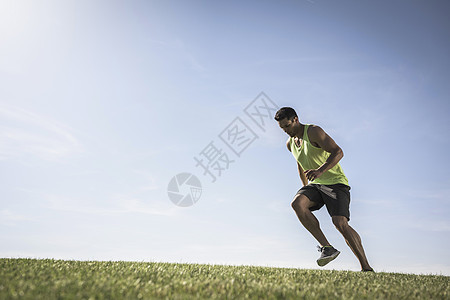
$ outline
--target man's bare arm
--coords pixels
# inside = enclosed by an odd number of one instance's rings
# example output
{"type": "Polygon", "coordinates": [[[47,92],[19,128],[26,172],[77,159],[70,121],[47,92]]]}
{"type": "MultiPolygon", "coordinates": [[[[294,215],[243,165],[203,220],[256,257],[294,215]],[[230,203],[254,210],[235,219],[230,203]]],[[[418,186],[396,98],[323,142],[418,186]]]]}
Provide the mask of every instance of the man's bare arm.
{"type": "Polygon", "coordinates": [[[304,186],[308,185],[308,180],[305,174],[305,173],[299,163],[297,162],[298,169],[301,181],[302,181],[303,185],[304,186]]]}
{"type": "MultiPolygon", "coordinates": [[[[298,162],[297,163],[298,169],[300,177],[301,180],[304,186],[308,184],[308,179],[307,179],[305,174],[302,168],[298,162]]],[[[288,150],[291,151],[289,140],[289,138],[286,143],[288,150]]]]}
{"type": "Polygon", "coordinates": [[[288,139],[286,143],[287,148],[291,153],[290,143],[290,139],[288,139]]]}
{"type": "Polygon", "coordinates": [[[306,177],[311,181],[312,181],[320,177],[324,173],[335,166],[342,158],[344,154],[342,150],[335,142],[323,129],[318,126],[313,126],[308,131],[310,142],[316,144],[325,151],[330,153],[330,155],[324,164],[315,170],[307,170],[305,173],[306,177]]]}

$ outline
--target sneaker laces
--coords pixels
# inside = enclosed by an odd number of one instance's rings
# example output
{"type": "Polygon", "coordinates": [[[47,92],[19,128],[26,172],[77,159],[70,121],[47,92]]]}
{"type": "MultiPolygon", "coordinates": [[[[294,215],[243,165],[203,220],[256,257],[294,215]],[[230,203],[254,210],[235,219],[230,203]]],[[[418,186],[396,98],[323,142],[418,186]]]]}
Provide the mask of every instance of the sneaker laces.
{"type": "Polygon", "coordinates": [[[323,252],[324,251],[326,247],[332,248],[332,246],[326,246],[320,247],[322,246],[317,246],[318,250],[318,252],[323,252]]]}

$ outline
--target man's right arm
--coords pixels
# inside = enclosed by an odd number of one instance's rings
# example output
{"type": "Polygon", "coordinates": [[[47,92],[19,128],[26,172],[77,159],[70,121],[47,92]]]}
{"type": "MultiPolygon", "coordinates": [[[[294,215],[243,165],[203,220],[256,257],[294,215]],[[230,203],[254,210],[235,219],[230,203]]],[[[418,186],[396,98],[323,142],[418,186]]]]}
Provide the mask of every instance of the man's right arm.
{"type": "MultiPolygon", "coordinates": [[[[298,162],[297,163],[298,169],[300,177],[301,180],[304,186],[308,184],[308,180],[302,168],[298,162]]],[[[290,144],[289,142],[290,140],[288,139],[286,144],[289,151],[291,152],[290,144]]]]}
{"type": "Polygon", "coordinates": [[[302,168],[298,162],[297,163],[298,169],[301,180],[304,186],[308,185],[308,180],[302,168]]]}

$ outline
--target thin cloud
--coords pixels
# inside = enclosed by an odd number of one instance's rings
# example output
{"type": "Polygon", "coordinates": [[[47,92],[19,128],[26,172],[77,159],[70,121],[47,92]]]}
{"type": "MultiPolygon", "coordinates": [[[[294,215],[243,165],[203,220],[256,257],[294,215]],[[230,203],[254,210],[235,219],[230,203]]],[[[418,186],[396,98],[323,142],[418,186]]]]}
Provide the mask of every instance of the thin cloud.
{"type": "Polygon", "coordinates": [[[193,250],[197,253],[201,252],[206,253],[219,253],[224,251],[228,253],[253,253],[262,249],[270,249],[280,251],[285,243],[284,239],[261,236],[241,238],[241,236],[239,243],[210,244],[198,244],[198,243],[186,245],[183,251],[188,250],[193,250]]]}
{"type": "Polygon", "coordinates": [[[45,195],[47,209],[48,208],[54,210],[85,214],[108,216],[112,216],[122,214],[135,213],[166,216],[174,216],[178,214],[179,208],[174,207],[169,201],[163,203],[162,201],[149,203],[142,200],[143,199],[129,197],[125,195],[118,195],[108,196],[112,199],[107,206],[92,205],[90,199],[75,198],[51,194],[45,195]]]}
{"type": "Polygon", "coordinates": [[[20,214],[15,213],[8,209],[2,209],[4,210],[0,210],[0,224],[11,226],[16,225],[17,222],[28,221],[33,221],[34,219],[28,216],[27,216],[20,214]]]}
{"type": "Polygon", "coordinates": [[[181,58],[195,71],[200,72],[198,73],[203,73],[207,71],[207,69],[188,48],[188,47],[185,42],[179,39],[177,39],[173,41],[158,41],[158,44],[162,45],[170,49],[174,49],[181,58]]]}
{"type": "Polygon", "coordinates": [[[269,65],[274,64],[272,65],[284,64],[307,63],[311,62],[314,63],[319,62],[330,61],[333,59],[329,57],[322,57],[316,56],[318,57],[303,57],[281,58],[273,58],[261,60],[254,62],[253,65],[258,66],[265,65],[269,65]]]}
{"type": "Polygon", "coordinates": [[[157,185],[155,176],[154,176],[149,173],[145,171],[137,170],[133,170],[133,173],[143,176],[145,178],[145,182],[149,182],[147,184],[139,187],[138,189],[140,192],[144,191],[148,191],[160,189],[158,188],[161,188],[157,185]]]}
{"type": "Polygon", "coordinates": [[[423,220],[423,222],[416,222],[418,221],[403,223],[406,228],[428,232],[435,232],[450,233],[450,224],[448,221],[442,220],[438,220],[426,219],[428,220],[423,220]]]}
{"type": "Polygon", "coordinates": [[[83,148],[80,141],[74,135],[68,126],[57,121],[34,112],[15,106],[0,104],[0,160],[21,159],[32,157],[36,157],[45,160],[55,161],[71,155],[78,152],[83,152],[83,148]]]}
{"type": "Polygon", "coordinates": [[[406,191],[406,195],[411,198],[418,198],[432,200],[441,200],[447,203],[448,195],[450,195],[450,189],[446,188],[445,188],[440,189],[426,190],[420,189],[416,189],[412,191],[410,190],[406,191]]]}

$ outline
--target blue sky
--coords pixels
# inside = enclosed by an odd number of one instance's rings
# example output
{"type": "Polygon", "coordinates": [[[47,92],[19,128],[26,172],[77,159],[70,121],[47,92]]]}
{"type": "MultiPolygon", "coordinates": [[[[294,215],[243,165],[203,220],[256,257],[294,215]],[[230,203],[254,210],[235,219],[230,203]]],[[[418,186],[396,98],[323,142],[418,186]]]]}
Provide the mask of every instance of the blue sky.
{"type": "MultiPolygon", "coordinates": [[[[284,146],[287,136],[274,121],[266,124],[265,131],[252,127],[259,137],[239,157],[228,154],[235,161],[213,184],[193,160],[212,141],[222,146],[218,135],[237,117],[254,126],[242,110],[263,91],[276,105],[295,107],[302,123],[319,124],[345,151],[341,163],[352,187],[351,225],[361,234],[369,261],[377,271],[450,274],[449,246],[450,178],[448,174],[450,70],[449,18],[450,6],[447,1],[294,1],[39,1],[0,1],[0,257],[9,257],[186,262],[316,268],[316,242],[301,225],[289,204],[301,184],[294,159],[284,146]],[[181,172],[194,173],[202,183],[202,197],[191,207],[178,207],[167,198],[168,181],[181,172]]],[[[359,270],[358,262],[333,226],[325,208],[316,214],[329,241],[343,253],[324,269],[359,270]]]]}

